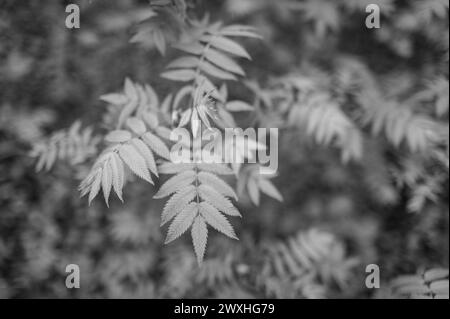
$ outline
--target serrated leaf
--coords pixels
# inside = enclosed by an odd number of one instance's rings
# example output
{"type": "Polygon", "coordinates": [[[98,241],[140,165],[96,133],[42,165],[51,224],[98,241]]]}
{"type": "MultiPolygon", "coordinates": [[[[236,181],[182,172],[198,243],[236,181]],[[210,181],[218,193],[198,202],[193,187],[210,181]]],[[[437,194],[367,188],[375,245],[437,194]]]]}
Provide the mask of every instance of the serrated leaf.
{"type": "Polygon", "coordinates": [[[148,132],[142,135],[142,137],[143,141],[157,154],[162,157],[166,159],[170,159],[170,152],[168,148],[162,140],[158,137],[150,132],[148,132]]]}
{"type": "Polygon", "coordinates": [[[224,181],[222,179],[211,173],[202,171],[204,172],[202,172],[198,173],[198,178],[201,183],[211,186],[213,188],[222,195],[234,198],[236,200],[238,200],[237,194],[235,192],[231,186],[230,186],[224,181]]]}
{"type": "Polygon", "coordinates": [[[146,132],[146,128],[145,124],[142,120],[135,117],[134,117],[127,119],[126,124],[135,134],[140,136],[146,132]]]}
{"type": "Polygon", "coordinates": [[[196,72],[192,70],[188,69],[178,69],[180,70],[167,71],[162,73],[161,76],[162,77],[169,80],[176,81],[186,82],[194,80],[196,76],[196,72]]]}
{"type": "Polygon", "coordinates": [[[244,76],[245,74],[244,70],[232,59],[226,55],[214,49],[209,49],[205,51],[205,56],[209,61],[213,63],[217,66],[225,70],[235,73],[239,75],[244,76]]]}
{"type": "Polygon", "coordinates": [[[189,170],[191,171],[186,171],[178,174],[172,177],[163,184],[159,190],[153,197],[157,199],[166,197],[179,190],[185,187],[194,182],[196,175],[195,171],[189,170]]]}
{"type": "Polygon", "coordinates": [[[102,169],[98,169],[98,170],[92,183],[90,188],[89,199],[89,205],[91,204],[92,200],[96,197],[99,192],[101,187],[102,177],[102,169]]]}
{"type": "Polygon", "coordinates": [[[205,184],[201,184],[198,188],[198,192],[201,198],[205,201],[212,205],[219,210],[228,215],[233,216],[237,216],[241,217],[240,213],[234,206],[231,201],[218,192],[210,186],[205,184]]]}
{"type": "Polygon", "coordinates": [[[96,176],[97,171],[98,169],[93,168],[86,177],[87,178],[83,179],[78,188],[80,192],[81,192],[80,197],[83,197],[89,193],[91,188],[90,188],[96,176]]]}
{"type": "Polygon", "coordinates": [[[264,192],[267,195],[281,202],[283,201],[283,197],[282,196],[275,186],[268,180],[263,178],[260,178],[258,182],[259,186],[259,187],[263,193],[264,192]]]}
{"type": "Polygon", "coordinates": [[[207,224],[208,224],[218,231],[221,232],[227,236],[234,239],[238,239],[231,225],[223,214],[218,211],[215,207],[206,202],[202,202],[199,207],[199,211],[201,215],[205,220],[207,224]]]}
{"type": "Polygon", "coordinates": [[[138,99],[132,99],[125,105],[120,113],[117,123],[117,129],[120,129],[123,125],[126,119],[135,112],[136,109],[139,103],[138,99]]]}
{"type": "Polygon", "coordinates": [[[196,188],[194,185],[190,185],[175,193],[167,202],[163,210],[161,217],[161,226],[162,226],[174,218],[178,214],[179,214],[184,207],[188,204],[197,196],[196,188]]]}
{"type": "Polygon", "coordinates": [[[102,188],[105,201],[106,205],[109,206],[108,202],[110,193],[112,186],[112,170],[111,166],[110,161],[108,161],[104,163],[102,171],[102,188]]]}
{"type": "Polygon", "coordinates": [[[201,265],[203,261],[205,253],[207,243],[208,231],[206,223],[204,218],[199,215],[195,219],[191,229],[191,235],[195,253],[197,258],[198,264],[201,265]]]}
{"type": "Polygon", "coordinates": [[[180,214],[177,215],[170,226],[168,232],[165,242],[167,244],[178,238],[189,229],[193,223],[195,218],[198,214],[199,209],[198,204],[194,202],[184,207],[180,214]]]}
{"type": "Polygon", "coordinates": [[[251,58],[247,51],[239,44],[236,42],[232,40],[222,36],[213,36],[207,35],[202,37],[202,41],[209,42],[211,46],[226,52],[229,53],[233,54],[240,57],[244,57],[250,60],[251,58]]]}
{"type": "Polygon", "coordinates": [[[101,154],[94,163],[93,168],[93,170],[103,166],[104,162],[108,160],[112,157],[113,153],[113,149],[114,151],[115,147],[110,147],[103,151],[101,154]]]}
{"type": "Polygon", "coordinates": [[[123,143],[129,141],[132,137],[131,133],[125,130],[114,130],[106,135],[105,137],[105,141],[111,143],[123,143]]]}
{"type": "Polygon", "coordinates": [[[143,179],[151,184],[153,184],[149,171],[148,171],[146,162],[144,158],[140,154],[133,146],[125,144],[119,147],[118,151],[120,156],[123,161],[130,169],[134,174],[143,179]]]}
{"type": "Polygon", "coordinates": [[[125,181],[124,173],[124,169],[122,161],[118,155],[115,151],[112,155],[111,160],[112,176],[113,184],[113,188],[119,199],[123,202],[122,193],[123,186],[125,181]]]}
{"type": "Polygon", "coordinates": [[[137,138],[132,138],[131,143],[142,156],[145,160],[147,167],[151,172],[157,176],[158,176],[158,173],[155,160],[153,154],[146,144],[141,140],[137,138]]]}

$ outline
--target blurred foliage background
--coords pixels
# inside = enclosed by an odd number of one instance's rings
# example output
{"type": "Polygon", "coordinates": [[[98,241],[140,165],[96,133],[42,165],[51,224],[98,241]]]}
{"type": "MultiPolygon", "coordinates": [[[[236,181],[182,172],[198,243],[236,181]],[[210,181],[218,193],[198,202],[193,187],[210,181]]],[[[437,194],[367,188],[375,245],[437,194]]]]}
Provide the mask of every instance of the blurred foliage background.
{"type": "Polygon", "coordinates": [[[125,205],[115,201],[108,210],[101,200],[88,207],[75,190],[86,169],[60,162],[48,173],[36,173],[29,150],[51,133],[70,126],[77,119],[101,133],[99,123],[106,109],[98,96],[120,89],[125,77],[151,85],[162,95],[171,92],[173,84],[158,77],[174,53],[169,50],[163,57],[149,40],[144,46],[129,42],[141,26],[137,23],[149,6],[148,1],[129,0],[27,1],[0,0],[0,297],[5,298],[165,298],[265,298],[392,298],[391,282],[402,275],[419,273],[432,268],[449,268],[448,155],[448,45],[448,1],[337,0],[193,0],[187,2],[187,13],[201,17],[208,12],[212,19],[254,26],[263,37],[263,41],[247,40],[244,44],[254,59],[243,63],[254,90],[238,85],[228,87],[231,95],[252,102],[255,91],[262,99],[280,86],[310,80],[340,104],[344,113],[359,122],[357,105],[370,101],[371,96],[352,96],[354,86],[364,86],[369,93],[379,89],[384,98],[375,93],[376,108],[400,106],[433,120],[433,127],[446,130],[440,147],[422,147],[423,143],[405,136],[406,146],[392,145],[389,134],[373,136],[370,125],[358,125],[364,137],[360,160],[343,162],[337,149],[315,144],[309,135],[289,123],[280,112],[281,104],[265,105],[242,121],[256,120],[261,126],[280,127],[279,176],[273,180],[285,198],[283,204],[263,196],[260,207],[254,207],[247,195],[237,203],[245,218],[233,222],[241,241],[232,241],[222,236],[211,235],[204,265],[198,268],[188,237],[164,247],[160,218],[163,203],[152,199],[148,184],[134,183],[127,188],[125,205]],[[70,30],[65,27],[65,6],[75,2],[81,7],[81,28],[70,30]],[[371,290],[365,287],[366,264],[379,264],[381,271],[381,290],[371,290]],[[374,2],[381,7],[381,29],[365,28],[366,6],[374,2]],[[65,288],[66,264],[79,264],[81,271],[81,289],[65,288]]]}

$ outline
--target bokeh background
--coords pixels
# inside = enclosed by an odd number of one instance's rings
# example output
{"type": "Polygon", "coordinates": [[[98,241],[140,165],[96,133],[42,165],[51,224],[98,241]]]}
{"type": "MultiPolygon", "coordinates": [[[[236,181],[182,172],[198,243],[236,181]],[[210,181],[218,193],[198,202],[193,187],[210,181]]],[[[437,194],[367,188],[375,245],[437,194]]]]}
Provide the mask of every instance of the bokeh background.
{"type": "MultiPolygon", "coordinates": [[[[129,0],[29,1],[0,0],[0,298],[379,298],[412,296],[407,290],[397,296],[390,288],[397,277],[409,274],[419,274],[414,283],[419,282],[427,269],[449,269],[448,156],[448,44],[448,1],[342,0],[229,0],[187,1],[189,15],[201,17],[208,12],[212,20],[253,25],[265,39],[242,41],[254,59],[243,62],[249,78],[266,90],[288,78],[313,79],[340,104],[346,114],[358,121],[358,103],[352,98],[353,86],[378,87],[383,97],[379,104],[392,101],[432,121],[433,129],[445,128],[446,132],[440,145],[417,150],[391,143],[383,134],[371,134],[371,128],[357,122],[364,137],[361,160],[343,162],[338,149],[317,144],[303,131],[284,121],[278,104],[261,109],[254,115],[243,116],[242,122],[251,123],[255,118],[266,127],[280,127],[279,174],[273,181],[284,197],[283,204],[263,196],[259,207],[255,207],[245,193],[237,204],[244,218],[232,222],[241,240],[237,242],[211,232],[204,265],[199,268],[188,235],[166,247],[163,243],[165,230],[159,227],[163,202],[151,199],[154,191],[149,185],[137,182],[127,186],[124,205],[114,200],[109,208],[99,199],[89,206],[76,189],[90,164],[89,159],[81,165],[60,161],[48,172],[35,173],[35,160],[29,153],[37,143],[80,120],[83,126],[91,126],[95,135],[104,133],[101,123],[107,106],[99,100],[99,95],[120,90],[126,77],[152,85],[162,96],[172,91],[174,84],[159,77],[164,65],[176,54],[170,50],[163,57],[150,41],[144,45],[128,42],[140,27],[138,20],[149,6],[148,1],[129,0]],[[65,27],[65,6],[75,2],[81,7],[81,28],[70,30],[65,27]],[[381,29],[365,28],[366,6],[375,2],[381,7],[381,29]],[[81,272],[81,289],[66,289],[66,264],[79,264],[81,272]],[[381,289],[370,290],[365,285],[367,264],[378,264],[381,271],[381,289]],[[421,92],[419,102],[410,98],[421,92]]],[[[250,102],[254,98],[252,90],[230,85],[230,94],[250,102]]],[[[431,278],[424,286],[430,289],[431,278]]]]}

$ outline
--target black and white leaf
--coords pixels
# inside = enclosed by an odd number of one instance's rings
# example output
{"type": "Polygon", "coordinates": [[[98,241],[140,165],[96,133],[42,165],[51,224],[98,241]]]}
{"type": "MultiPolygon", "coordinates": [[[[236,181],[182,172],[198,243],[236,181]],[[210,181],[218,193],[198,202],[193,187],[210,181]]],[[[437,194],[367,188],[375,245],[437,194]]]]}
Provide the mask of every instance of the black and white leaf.
{"type": "Polygon", "coordinates": [[[119,146],[118,151],[120,157],[123,161],[130,169],[134,174],[143,179],[151,184],[153,184],[146,162],[142,155],[132,146],[127,144],[119,146]]]}
{"type": "Polygon", "coordinates": [[[167,244],[178,238],[188,230],[192,225],[196,216],[198,215],[199,208],[197,203],[194,202],[184,207],[180,214],[177,215],[171,224],[168,230],[167,236],[165,242],[167,244]]]}
{"type": "Polygon", "coordinates": [[[198,264],[201,265],[203,261],[205,253],[207,243],[208,233],[207,225],[204,218],[202,216],[198,215],[195,219],[191,229],[191,235],[195,253],[197,258],[198,264]]]}
{"type": "Polygon", "coordinates": [[[154,196],[155,199],[158,199],[166,197],[189,185],[193,183],[196,178],[196,174],[195,171],[189,170],[190,171],[185,171],[178,174],[172,177],[163,184],[159,190],[154,196]]]}
{"type": "Polygon", "coordinates": [[[218,231],[221,232],[227,236],[234,239],[238,239],[231,225],[223,214],[218,211],[215,207],[206,202],[202,202],[199,206],[199,211],[201,215],[205,220],[207,224],[208,224],[218,231]]]}
{"type": "Polygon", "coordinates": [[[234,206],[231,201],[222,195],[210,186],[203,184],[198,187],[198,191],[201,198],[224,213],[231,216],[237,216],[241,217],[239,211],[234,206]]]}
{"type": "Polygon", "coordinates": [[[162,226],[171,220],[179,213],[180,213],[183,208],[193,200],[194,200],[197,195],[196,188],[194,185],[190,185],[175,193],[167,202],[163,210],[161,217],[161,226],[162,226]]]}

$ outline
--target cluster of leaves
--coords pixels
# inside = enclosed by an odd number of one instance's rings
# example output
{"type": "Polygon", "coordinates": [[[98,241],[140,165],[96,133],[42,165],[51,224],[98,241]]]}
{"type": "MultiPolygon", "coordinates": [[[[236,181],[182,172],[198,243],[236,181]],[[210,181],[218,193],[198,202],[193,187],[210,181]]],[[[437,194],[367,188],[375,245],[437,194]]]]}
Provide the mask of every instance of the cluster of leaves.
{"type": "Polygon", "coordinates": [[[196,283],[211,290],[215,297],[237,296],[245,298],[256,296],[268,298],[318,298],[331,297],[333,292],[339,292],[348,288],[348,283],[351,278],[352,271],[359,262],[353,257],[348,256],[345,245],[332,234],[328,232],[312,229],[308,231],[303,231],[285,240],[267,244],[243,246],[226,242],[213,241],[212,246],[217,253],[204,261],[201,268],[192,267],[196,260],[187,257],[183,251],[184,247],[180,246],[167,251],[165,267],[168,275],[164,278],[167,296],[171,297],[196,293],[193,289],[196,283]],[[183,280],[182,276],[188,276],[194,279],[187,282],[183,280]]]}
{"type": "Polygon", "coordinates": [[[238,194],[243,195],[246,191],[254,205],[259,206],[260,203],[261,193],[263,193],[281,202],[284,200],[282,195],[270,180],[274,176],[259,174],[259,166],[248,166],[243,169],[237,184],[237,188],[238,194]]]}
{"type": "Polygon", "coordinates": [[[169,150],[160,137],[147,130],[144,121],[135,117],[131,117],[126,120],[126,124],[129,130],[116,130],[112,131],[106,135],[104,140],[112,145],[106,148],[96,161],[87,177],[83,181],[80,185],[81,196],[89,194],[89,203],[95,198],[102,188],[105,201],[108,204],[109,197],[112,187],[121,201],[123,201],[122,192],[125,181],[125,165],[134,174],[149,183],[154,184],[150,172],[158,177],[158,172],[156,164],[154,152],[162,157],[169,158],[169,150]]]}
{"type": "MultiPolygon", "coordinates": [[[[355,254],[362,264],[379,263],[386,279],[395,278],[402,267],[410,269],[439,265],[448,268],[448,231],[448,1],[436,0],[401,2],[390,0],[248,0],[202,1],[204,7],[232,25],[209,22],[209,18],[195,19],[193,4],[200,1],[152,0],[150,10],[140,1],[83,4],[83,29],[74,33],[50,24],[37,36],[28,30],[24,18],[45,22],[50,17],[58,20],[64,8],[57,1],[37,5],[7,0],[0,24],[11,30],[0,44],[0,53],[7,58],[0,65],[2,91],[0,100],[15,107],[0,107],[1,158],[0,199],[0,296],[117,297],[159,298],[212,297],[232,298],[241,297],[369,297],[371,292],[364,290],[360,267],[352,267],[355,254]],[[280,127],[280,177],[276,180],[258,173],[258,165],[207,165],[203,163],[176,164],[168,161],[171,128],[189,127],[191,136],[223,127],[247,127],[246,121],[257,127],[280,127]],[[64,157],[85,179],[82,190],[91,199],[103,191],[110,209],[99,203],[82,205],[73,190],[73,170],[57,178],[28,172],[18,151],[24,142],[32,144],[45,141],[47,163],[51,138],[44,140],[43,135],[53,121],[37,105],[53,108],[62,124],[75,112],[95,124],[93,137],[106,136],[81,162],[71,163],[77,155],[64,157]],[[83,289],[67,290],[61,282],[67,263],[80,264],[83,289]],[[364,29],[365,7],[372,2],[381,6],[382,29],[364,29]],[[136,20],[140,20],[132,42],[157,50],[170,61],[164,71],[159,55],[134,49],[125,39],[136,20]],[[150,86],[126,80],[123,92],[103,95],[107,110],[92,107],[97,96],[114,88],[128,75],[150,86]],[[161,201],[152,199],[150,180],[157,188],[175,189],[165,206],[161,201]],[[162,244],[189,229],[197,256],[190,252],[187,240],[178,240],[162,250],[162,244]],[[246,216],[243,226],[226,221],[230,207],[246,216]],[[320,225],[333,230],[333,234],[307,230],[294,237],[292,233],[320,225]],[[208,232],[215,227],[232,236],[239,234],[239,242],[208,232]],[[199,190],[211,187],[221,196],[212,198],[199,190]],[[166,237],[161,234],[159,212],[169,229],[166,237]],[[165,182],[166,174],[178,181],[184,176],[180,186],[165,182]],[[261,197],[261,193],[285,202],[282,206],[261,197]],[[199,204],[213,206],[213,213],[205,215],[199,204]],[[114,190],[127,204],[116,202],[109,193],[114,190]],[[255,80],[243,81],[243,66],[255,80]],[[145,140],[151,134],[166,147],[145,140]],[[208,234],[208,248],[201,268],[195,265],[203,258],[208,234]],[[349,163],[341,165],[334,149],[349,163]],[[263,35],[265,42],[253,41],[257,33],[263,35]],[[181,208],[168,204],[188,200],[181,208]],[[136,176],[149,183],[132,183],[136,176]],[[185,190],[194,199],[180,198],[185,190]],[[27,105],[31,107],[17,110],[17,105],[27,105]]],[[[396,286],[394,297],[445,297],[447,275],[434,279],[420,275],[414,280],[396,286]]],[[[87,149],[76,141],[72,146],[68,139],[51,147],[64,150],[87,149]]],[[[252,152],[263,147],[254,142],[252,152]]]]}
{"type": "Polygon", "coordinates": [[[393,297],[420,299],[449,299],[449,269],[434,268],[415,275],[407,275],[401,276],[392,281],[390,285],[391,292],[393,297]]]}
{"type": "Polygon", "coordinates": [[[151,2],[151,8],[146,10],[146,14],[141,20],[139,24],[135,35],[130,40],[131,43],[137,43],[145,48],[155,48],[163,55],[165,55],[168,44],[171,44],[177,41],[183,31],[183,27],[187,21],[187,14],[188,4],[183,0],[177,0],[173,1],[167,0],[155,0],[151,2]]]}
{"type": "Polygon", "coordinates": [[[274,109],[285,119],[288,125],[294,127],[299,127],[318,144],[326,146],[334,145],[341,149],[343,162],[362,159],[365,130],[368,126],[372,135],[378,137],[384,134],[390,143],[397,148],[406,145],[412,153],[430,151],[431,155],[441,149],[445,151],[448,147],[448,124],[438,118],[448,114],[448,90],[445,92],[439,88],[449,82],[441,79],[434,82],[406,101],[398,102],[396,96],[386,99],[376,87],[369,86],[375,79],[371,78],[365,83],[359,83],[360,87],[352,87],[352,83],[346,83],[341,72],[351,72],[348,66],[337,68],[336,73],[326,74],[315,72],[316,76],[305,76],[300,73],[274,80],[274,84],[265,89],[258,88],[256,97],[268,105],[268,112],[271,116],[274,109]],[[436,103],[436,115],[413,111],[429,103],[436,103]],[[358,109],[348,109],[349,100],[342,97],[350,94],[353,98],[353,103],[357,103],[358,109]],[[438,101],[434,98],[436,90],[440,92],[438,101]],[[331,85],[338,92],[332,92],[331,85]],[[341,96],[332,97],[333,93],[341,96]]]}
{"type": "Polygon", "coordinates": [[[378,139],[376,147],[380,150],[389,148],[394,152],[401,151],[403,159],[402,167],[389,167],[388,179],[402,187],[406,186],[410,190],[411,196],[409,207],[411,211],[417,212],[423,209],[427,200],[435,201],[447,179],[449,158],[448,117],[448,80],[440,77],[433,81],[422,81],[420,89],[406,99],[404,96],[413,92],[415,84],[410,83],[394,92],[391,87],[381,87],[375,83],[386,81],[388,83],[398,80],[399,76],[394,73],[379,80],[361,63],[342,59],[336,63],[332,71],[309,69],[273,80],[266,88],[251,84],[251,88],[255,95],[255,108],[261,112],[258,120],[263,126],[267,118],[278,118],[289,129],[300,130],[301,135],[320,145],[337,147],[341,152],[342,162],[361,162],[369,160],[366,155],[368,146],[374,146],[369,140],[378,139]],[[392,146],[388,147],[380,142],[384,139],[392,146]],[[447,84],[447,90],[443,89],[447,84]]]}
{"type": "Polygon", "coordinates": [[[160,166],[161,173],[176,174],[165,182],[154,197],[162,198],[173,195],[164,208],[162,215],[161,226],[171,221],[166,240],[166,244],[179,237],[190,228],[193,244],[200,265],[202,263],[205,252],[208,234],[207,225],[212,227],[233,239],[237,239],[235,232],[225,216],[241,216],[238,210],[227,197],[237,200],[237,196],[234,190],[215,174],[234,174],[227,166],[219,166],[219,164],[207,164],[203,163],[193,164],[179,164],[167,163],[160,166]]]}
{"type": "Polygon", "coordinates": [[[273,93],[281,97],[285,95],[286,99],[279,102],[286,108],[288,125],[305,129],[307,135],[311,136],[316,143],[326,146],[333,144],[340,148],[342,152],[342,159],[346,162],[352,159],[361,159],[363,150],[362,151],[363,144],[361,135],[355,124],[343,110],[336,100],[324,91],[319,83],[309,77],[308,78],[296,75],[282,79],[279,82],[282,87],[281,92],[274,91],[273,93]]]}
{"type": "Polygon", "coordinates": [[[44,168],[47,172],[51,169],[57,160],[67,161],[70,165],[74,166],[83,163],[97,154],[97,146],[100,140],[98,136],[94,136],[92,128],[87,128],[81,129],[81,121],[76,121],[69,129],[60,131],[55,133],[47,140],[36,142],[31,152],[30,156],[37,158],[36,169],[39,173],[44,168]]]}
{"type": "Polygon", "coordinates": [[[313,228],[306,232],[301,232],[286,241],[268,245],[264,265],[259,278],[265,289],[268,296],[272,295],[278,298],[294,298],[298,296],[302,296],[308,298],[323,298],[328,290],[324,287],[330,287],[335,284],[342,289],[346,287],[350,278],[352,268],[359,264],[357,259],[348,257],[345,250],[345,246],[335,238],[332,234],[322,231],[313,228]]]}
{"type": "MultiPolygon", "coordinates": [[[[241,137],[223,143],[237,144],[238,163],[232,162],[233,171],[228,165],[202,163],[194,153],[187,156],[196,164],[170,163],[170,126],[184,127],[189,124],[194,140],[204,130],[212,130],[214,124],[220,128],[237,127],[231,112],[253,110],[246,102],[237,100],[228,102],[226,84],[219,90],[210,77],[220,80],[238,80],[237,76],[245,76],[243,69],[234,61],[233,56],[251,59],[248,51],[229,37],[242,37],[259,38],[254,29],[240,25],[222,26],[222,23],[210,23],[207,17],[200,21],[191,20],[185,25],[189,27],[171,46],[190,55],[184,55],[169,63],[161,77],[174,81],[190,82],[173,96],[169,94],[161,104],[152,86],[137,84],[126,78],[123,92],[103,95],[100,99],[110,104],[105,123],[115,128],[105,135],[106,146],[79,187],[82,196],[88,195],[89,204],[102,190],[107,206],[112,189],[123,202],[123,188],[129,172],[153,185],[152,173],[156,178],[161,174],[176,174],[161,186],[154,199],[171,196],[163,210],[161,226],[171,221],[165,243],[173,242],[190,228],[195,251],[199,264],[203,262],[208,234],[207,225],[237,240],[235,232],[225,216],[242,216],[229,198],[238,199],[234,189],[216,175],[239,173],[243,158],[247,156],[244,149],[246,141],[241,137]],[[212,99],[217,100],[217,106],[212,99]],[[158,160],[155,153],[162,161],[158,160]]],[[[38,170],[45,164],[48,170],[53,164],[59,149],[67,149],[58,134],[52,137],[51,147],[43,150],[38,149],[34,152],[39,156],[38,170]]],[[[270,196],[282,201],[281,196],[272,183],[261,178],[258,182],[259,187],[270,196]]],[[[158,3],[156,11],[151,11],[150,19],[171,11],[162,3],[158,3]]],[[[161,41],[160,31],[152,31],[156,45],[164,54],[166,43],[161,41]]],[[[258,205],[253,184],[258,180],[253,173],[249,183],[253,201],[258,205]]],[[[265,146],[251,140],[249,146],[254,151],[265,146]]],[[[78,125],[68,133],[71,139],[77,131],[78,125]]],[[[61,152],[61,158],[66,157],[65,153],[61,152]]],[[[222,143],[222,139],[216,139],[218,143],[222,143]]]]}

